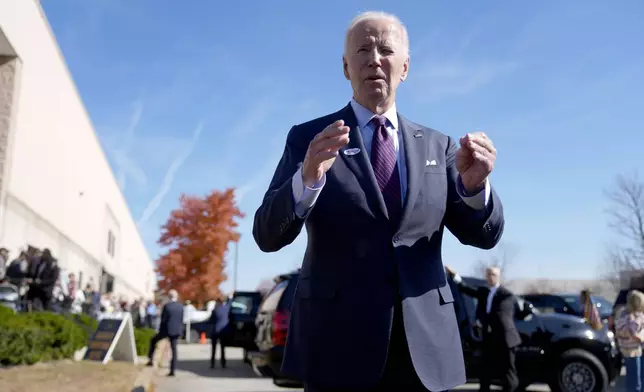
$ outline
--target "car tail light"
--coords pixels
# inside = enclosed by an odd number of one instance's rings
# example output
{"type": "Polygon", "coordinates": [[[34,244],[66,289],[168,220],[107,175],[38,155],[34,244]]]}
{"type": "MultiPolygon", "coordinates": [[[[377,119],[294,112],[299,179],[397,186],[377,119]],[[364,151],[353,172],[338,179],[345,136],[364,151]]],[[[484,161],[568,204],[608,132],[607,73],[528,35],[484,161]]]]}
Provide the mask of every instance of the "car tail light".
{"type": "Polygon", "coordinates": [[[274,314],[272,324],[272,341],[274,345],[278,346],[282,346],[286,344],[287,333],[290,315],[288,311],[276,311],[274,314]]]}

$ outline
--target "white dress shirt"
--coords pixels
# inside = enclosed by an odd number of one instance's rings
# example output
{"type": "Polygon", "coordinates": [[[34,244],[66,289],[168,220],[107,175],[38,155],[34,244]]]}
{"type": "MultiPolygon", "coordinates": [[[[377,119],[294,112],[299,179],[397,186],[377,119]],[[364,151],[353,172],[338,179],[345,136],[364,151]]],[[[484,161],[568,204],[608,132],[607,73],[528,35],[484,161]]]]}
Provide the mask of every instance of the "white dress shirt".
{"type": "MultiPolygon", "coordinates": [[[[486,304],[486,313],[490,314],[493,299],[495,294],[497,290],[500,285],[498,284],[497,284],[489,288],[489,293],[487,297],[486,304]]],[[[456,284],[460,284],[462,282],[462,278],[459,274],[455,274],[452,279],[456,284]]]]}
{"type": "MultiPolygon", "coordinates": [[[[304,217],[314,205],[326,182],[326,173],[319,182],[312,187],[304,186],[301,165],[292,178],[292,187],[295,206],[295,212],[298,217],[304,217]]],[[[390,136],[397,136],[393,138],[395,151],[397,152],[398,168],[400,176],[402,201],[404,199],[407,188],[407,170],[404,149],[403,137],[399,127],[396,106],[395,104],[383,114],[388,120],[386,129],[390,136]]],[[[370,157],[373,135],[375,129],[370,120],[377,115],[358,103],[354,98],[350,103],[356,117],[365,148],[366,152],[370,157]]],[[[466,204],[472,208],[478,210],[483,210],[489,201],[490,191],[490,186],[488,181],[486,180],[484,189],[472,196],[465,196],[459,192],[459,195],[466,204]]]]}
{"type": "Polygon", "coordinates": [[[498,283],[497,285],[490,287],[489,288],[489,293],[487,298],[486,307],[486,313],[490,314],[493,298],[499,286],[498,283]]]}

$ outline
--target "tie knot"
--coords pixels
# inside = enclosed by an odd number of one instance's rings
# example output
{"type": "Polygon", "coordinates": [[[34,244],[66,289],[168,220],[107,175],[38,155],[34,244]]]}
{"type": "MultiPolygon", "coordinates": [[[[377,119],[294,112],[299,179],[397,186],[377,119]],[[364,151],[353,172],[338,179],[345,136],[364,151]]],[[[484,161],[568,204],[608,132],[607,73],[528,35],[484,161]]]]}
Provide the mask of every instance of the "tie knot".
{"type": "Polygon", "coordinates": [[[371,121],[376,127],[381,126],[386,126],[387,122],[387,118],[385,116],[379,115],[375,115],[372,119],[371,121]]]}

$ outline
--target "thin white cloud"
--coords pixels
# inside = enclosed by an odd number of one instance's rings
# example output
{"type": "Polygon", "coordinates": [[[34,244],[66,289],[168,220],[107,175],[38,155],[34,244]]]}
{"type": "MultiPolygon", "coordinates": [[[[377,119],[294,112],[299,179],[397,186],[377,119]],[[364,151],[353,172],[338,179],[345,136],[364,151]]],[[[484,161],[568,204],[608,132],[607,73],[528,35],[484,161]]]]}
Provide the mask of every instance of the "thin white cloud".
{"type": "Polygon", "coordinates": [[[138,222],[139,226],[144,223],[154,214],[161,204],[164,198],[171,187],[177,172],[181,167],[187,158],[191,155],[203,129],[203,122],[199,122],[193,133],[190,143],[186,147],[172,162],[165,175],[161,185],[154,197],[150,200],[138,222]]]}
{"type": "Polygon", "coordinates": [[[111,154],[117,166],[117,180],[122,191],[125,191],[128,177],[130,177],[141,186],[145,186],[147,182],[147,178],[144,171],[140,167],[129,155],[134,143],[134,135],[141,119],[143,108],[143,104],[139,99],[133,103],[134,109],[132,114],[124,137],[124,141],[120,148],[114,149],[111,154]]]}
{"type": "Polygon", "coordinates": [[[426,99],[437,101],[451,97],[467,95],[488,84],[500,76],[516,69],[517,64],[513,62],[488,62],[484,61],[476,63],[468,63],[464,61],[454,61],[450,62],[431,62],[427,63],[410,76],[422,85],[422,95],[426,99]]]}

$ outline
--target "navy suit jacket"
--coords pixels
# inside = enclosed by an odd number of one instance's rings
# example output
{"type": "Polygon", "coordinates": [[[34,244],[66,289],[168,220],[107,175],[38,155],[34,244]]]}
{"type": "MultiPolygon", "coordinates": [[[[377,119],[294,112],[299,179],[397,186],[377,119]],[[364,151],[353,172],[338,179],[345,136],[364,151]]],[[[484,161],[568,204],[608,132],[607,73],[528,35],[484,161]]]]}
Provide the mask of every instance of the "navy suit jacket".
{"type": "Polygon", "coordinates": [[[212,324],[212,333],[215,334],[225,333],[229,324],[229,311],[230,309],[229,305],[221,304],[223,305],[216,305],[211,314],[210,320],[210,324],[212,324]]]}
{"type": "Polygon", "coordinates": [[[162,309],[159,333],[170,337],[178,337],[183,335],[183,329],[184,307],[181,303],[174,301],[167,303],[162,309]]]}
{"type": "Polygon", "coordinates": [[[386,360],[395,302],[402,300],[403,319],[411,357],[417,374],[427,388],[434,391],[450,389],[466,382],[461,342],[453,305],[453,297],[447,282],[441,255],[442,236],[445,226],[464,244],[486,249],[494,247],[501,238],[504,222],[501,202],[493,189],[486,210],[476,211],[463,202],[457,192],[455,158],[458,147],[452,139],[441,133],[414,123],[399,115],[399,128],[402,133],[407,167],[407,191],[404,201],[402,218],[393,234],[382,195],[379,190],[351,105],[340,111],[293,127],[288,135],[284,152],[260,207],[255,214],[253,232],[257,244],[265,252],[277,251],[293,242],[306,225],[308,242],[293,303],[286,349],[282,369],[285,374],[313,384],[334,387],[368,387],[379,382],[386,360]],[[330,124],[342,118],[350,129],[350,144],[341,149],[338,157],[326,176],[326,183],[313,208],[302,219],[295,214],[291,182],[314,136],[330,124]],[[349,148],[360,148],[359,154],[346,155],[342,152],[349,148]]]}

